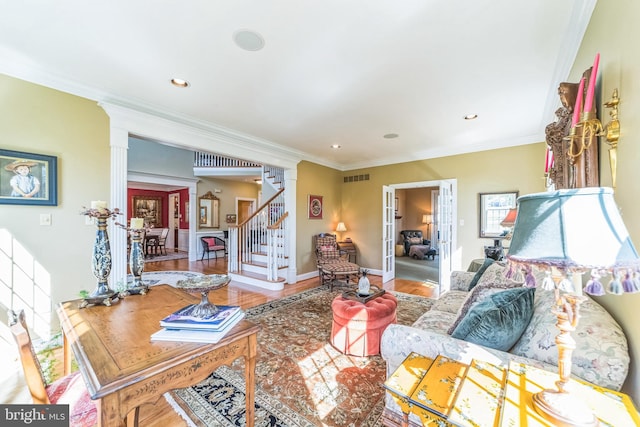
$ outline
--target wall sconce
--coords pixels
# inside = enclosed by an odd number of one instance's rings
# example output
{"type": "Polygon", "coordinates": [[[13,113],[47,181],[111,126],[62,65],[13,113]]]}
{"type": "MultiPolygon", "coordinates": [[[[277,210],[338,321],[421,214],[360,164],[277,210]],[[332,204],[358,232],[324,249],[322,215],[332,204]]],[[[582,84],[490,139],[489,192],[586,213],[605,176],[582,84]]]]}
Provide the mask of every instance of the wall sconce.
{"type": "Polygon", "coordinates": [[[566,139],[570,141],[568,153],[572,162],[586,150],[594,140],[594,137],[605,137],[606,143],[610,146],[609,151],[609,158],[612,177],[612,187],[616,188],[617,162],[617,146],[620,133],[620,124],[618,118],[618,106],[619,102],[618,89],[613,90],[612,98],[603,105],[611,110],[609,114],[612,120],[603,127],[593,111],[583,111],[580,117],[580,121],[575,126],[571,128],[570,134],[566,139]],[[581,129],[582,131],[579,135],[577,129],[581,129]]]}

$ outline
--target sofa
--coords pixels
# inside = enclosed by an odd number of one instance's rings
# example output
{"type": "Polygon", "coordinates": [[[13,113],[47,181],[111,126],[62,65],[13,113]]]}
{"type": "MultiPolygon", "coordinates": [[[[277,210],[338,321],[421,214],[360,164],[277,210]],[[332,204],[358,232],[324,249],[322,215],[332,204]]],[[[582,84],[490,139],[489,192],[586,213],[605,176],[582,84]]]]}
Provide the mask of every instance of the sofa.
{"type": "MultiPolygon", "coordinates": [[[[556,317],[551,310],[554,305],[554,293],[540,288],[524,288],[521,280],[510,280],[505,275],[507,267],[504,263],[489,261],[477,272],[452,272],[450,291],[443,294],[432,307],[410,326],[393,324],[386,329],[381,340],[381,355],[386,362],[388,378],[412,351],[433,358],[440,354],[468,364],[475,359],[506,367],[510,360],[557,372],[558,350],[554,340],[557,334],[556,317]],[[458,331],[455,324],[459,326],[482,302],[500,295],[508,289],[510,293],[524,291],[532,292],[530,320],[524,323],[523,331],[506,351],[492,348],[475,342],[455,338],[449,333],[458,331]],[[475,286],[469,291],[471,282],[475,280],[475,286]]],[[[580,321],[572,336],[576,343],[576,348],[573,353],[572,375],[597,385],[619,391],[629,372],[630,356],[626,337],[621,327],[605,309],[590,297],[582,303],[580,321]]],[[[385,403],[385,419],[400,419],[401,410],[387,391],[385,403]]],[[[420,426],[419,419],[410,414],[410,419],[420,426]]],[[[537,280],[544,278],[543,273],[535,273],[537,280]]]]}
{"type": "Polygon", "coordinates": [[[423,238],[422,230],[401,230],[400,234],[403,240],[404,252],[407,256],[410,252],[410,247],[413,245],[417,245],[430,246],[430,240],[423,238]]]}

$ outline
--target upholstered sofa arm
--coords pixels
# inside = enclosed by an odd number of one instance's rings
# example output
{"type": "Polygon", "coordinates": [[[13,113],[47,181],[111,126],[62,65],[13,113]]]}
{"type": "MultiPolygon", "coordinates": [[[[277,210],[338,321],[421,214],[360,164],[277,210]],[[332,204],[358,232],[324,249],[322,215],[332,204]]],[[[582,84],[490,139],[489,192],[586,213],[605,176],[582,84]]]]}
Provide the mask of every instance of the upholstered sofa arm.
{"type": "Polygon", "coordinates": [[[459,271],[452,271],[450,277],[450,289],[453,290],[468,291],[469,285],[476,273],[475,272],[459,271]]]}
{"type": "Polygon", "coordinates": [[[460,340],[444,334],[429,330],[425,330],[404,325],[390,324],[383,334],[381,344],[381,355],[387,364],[387,375],[391,374],[412,351],[425,356],[433,358],[440,354],[465,363],[470,363],[473,359],[486,361],[495,365],[504,367],[508,366],[509,360],[513,360],[553,371],[558,370],[556,366],[542,362],[460,340]]]}

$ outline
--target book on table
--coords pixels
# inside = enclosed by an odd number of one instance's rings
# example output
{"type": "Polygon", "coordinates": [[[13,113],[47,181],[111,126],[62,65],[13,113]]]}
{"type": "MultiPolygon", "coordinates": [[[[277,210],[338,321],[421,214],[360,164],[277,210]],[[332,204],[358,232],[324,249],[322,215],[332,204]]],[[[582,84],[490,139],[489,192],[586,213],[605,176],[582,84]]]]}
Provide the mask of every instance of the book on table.
{"type": "Polygon", "coordinates": [[[233,320],[235,320],[235,316],[242,312],[239,306],[217,306],[220,310],[213,315],[206,317],[197,317],[192,315],[193,310],[196,305],[194,304],[182,308],[160,320],[160,326],[172,329],[190,329],[219,330],[224,329],[227,324],[233,320]]]}
{"type": "Polygon", "coordinates": [[[157,332],[151,335],[151,341],[175,341],[184,342],[207,343],[216,343],[223,339],[233,327],[243,319],[245,315],[244,311],[240,310],[230,318],[221,329],[191,328],[163,328],[157,332]]]}

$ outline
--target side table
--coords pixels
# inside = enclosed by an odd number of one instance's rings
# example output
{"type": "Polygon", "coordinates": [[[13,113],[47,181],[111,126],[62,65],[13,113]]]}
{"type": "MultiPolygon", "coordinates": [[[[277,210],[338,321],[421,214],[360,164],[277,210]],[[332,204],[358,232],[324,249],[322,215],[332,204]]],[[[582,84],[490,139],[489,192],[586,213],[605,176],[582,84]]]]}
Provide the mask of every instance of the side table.
{"type": "MultiPolygon", "coordinates": [[[[555,427],[554,423],[538,414],[533,406],[532,395],[546,388],[554,389],[558,376],[557,372],[548,371],[511,361],[508,368],[499,367],[485,362],[474,360],[468,365],[440,355],[433,359],[412,352],[383,385],[399,406],[403,414],[399,416],[386,407],[383,414],[383,422],[385,426],[432,425],[476,426],[481,425],[509,427],[515,426],[540,427],[555,427]]],[[[629,396],[582,381],[571,379],[572,391],[592,409],[602,426],[640,426],[640,417],[629,396]]]]}
{"type": "Polygon", "coordinates": [[[344,252],[347,253],[349,261],[355,264],[357,263],[357,250],[356,246],[353,242],[347,241],[343,241],[341,242],[337,242],[338,248],[339,250],[344,252]]]}

